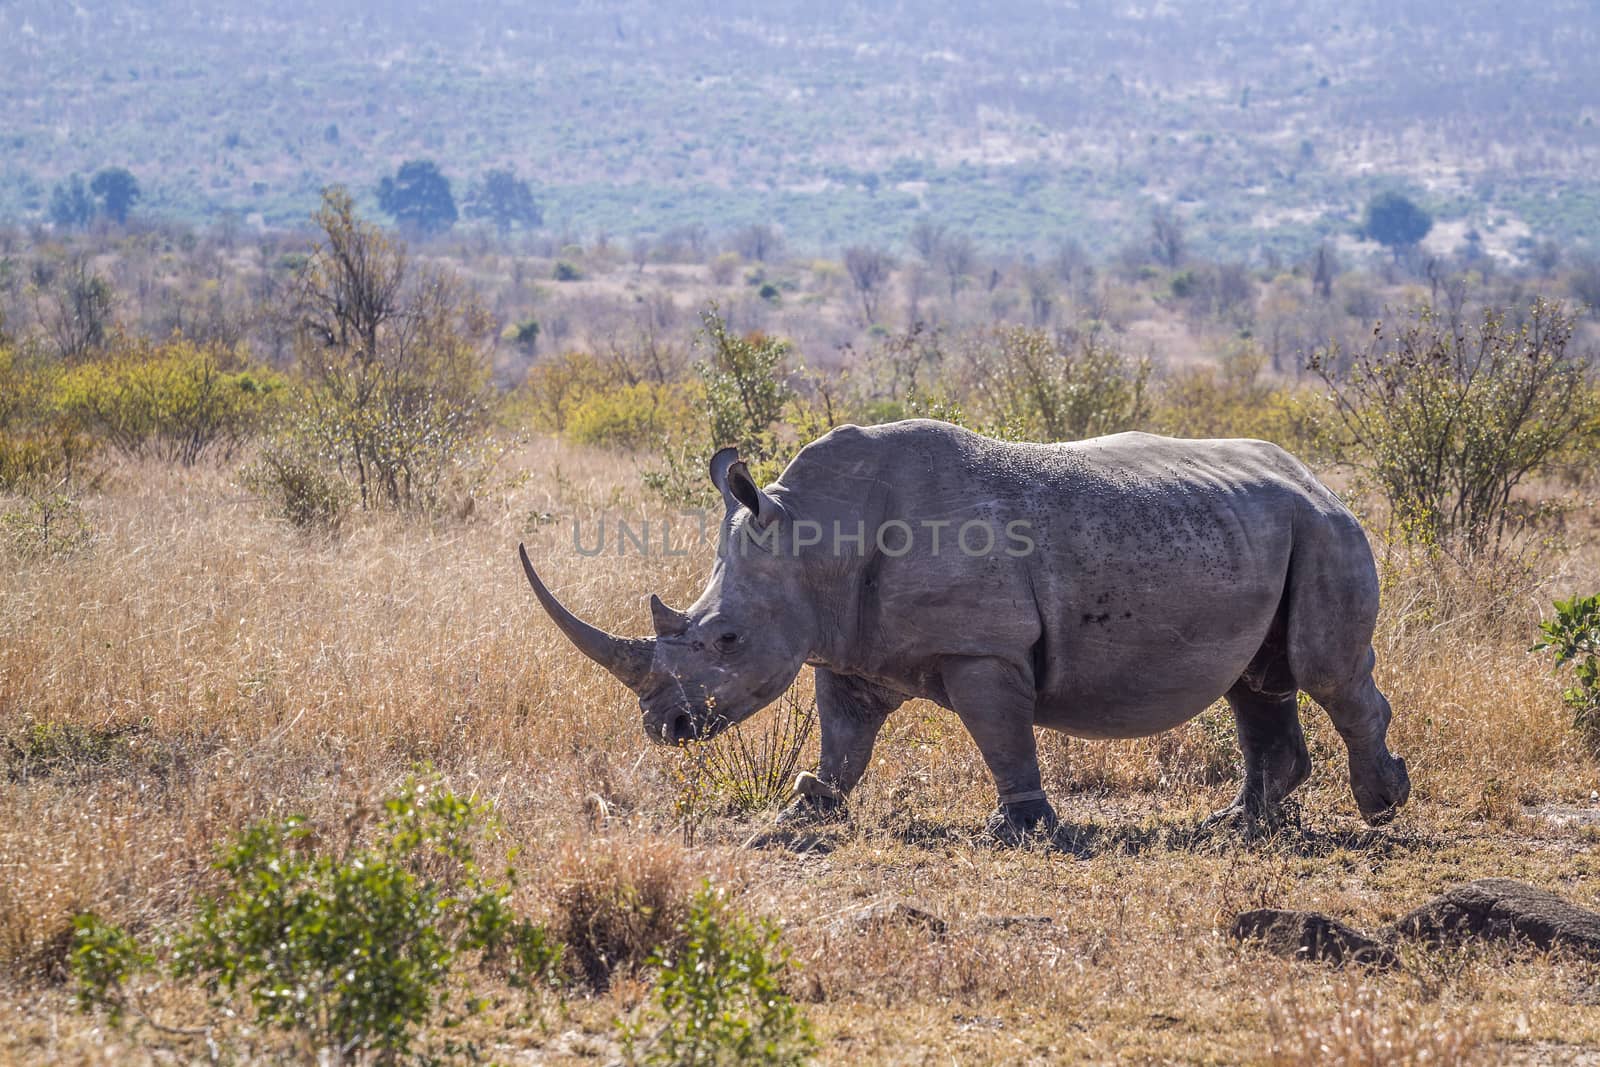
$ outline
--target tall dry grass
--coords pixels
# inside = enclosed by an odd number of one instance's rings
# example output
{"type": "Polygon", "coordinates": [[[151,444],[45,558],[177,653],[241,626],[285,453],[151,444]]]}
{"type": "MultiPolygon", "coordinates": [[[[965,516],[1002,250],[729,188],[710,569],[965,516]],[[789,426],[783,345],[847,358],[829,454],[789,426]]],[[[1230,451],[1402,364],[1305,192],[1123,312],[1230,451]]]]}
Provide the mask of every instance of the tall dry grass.
{"type": "MultiPolygon", "coordinates": [[[[740,850],[757,816],[702,816],[693,847],[684,847],[683,757],[646,742],[633,697],[576,653],[536,609],[514,558],[523,539],[560,597],[603,627],[643,633],[650,591],[679,606],[698,595],[708,549],[680,558],[575,554],[570,521],[655,514],[631,461],[540,441],[511,457],[505,482],[466,519],[425,526],[372,517],[331,540],[298,534],[268,518],[227,469],[115,468],[106,491],[83,502],[96,536],[89,553],[7,562],[0,588],[0,982],[0,1058],[41,1062],[165,1056],[159,1034],[120,1036],[70,1014],[61,983],[70,916],[87,909],[153,934],[172,927],[212,885],[212,848],[248,821],[297,812],[335,823],[370,805],[421,760],[435,764],[454,788],[494,800],[525,875],[517,906],[572,930],[591,929],[596,968],[631,967],[700,877],[727,884],[743,907],[778,917],[802,967],[798,981],[825,1038],[824,1060],[1091,1061],[1380,1062],[1391,1048],[1424,1063],[1513,1058],[1545,1045],[1600,1043],[1600,1011],[1581,995],[1600,975],[1576,962],[1471,956],[1444,973],[1334,978],[1231,946],[1220,934],[1234,911],[1253,906],[1318,907],[1374,927],[1451,882],[1490,873],[1529,878],[1589,904],[1600,896],[1590,831],[1541,818],[1541,805],[1587,806],[1597,767],[1571,730],[1549,665],[1526,651],[1542,603],[1600,578],[1593,529],[1578,526],[1520,587],[1480,604],[1473,577],[1403,554],[1386,562],[1386,609],[1378,637],[1379,679],[1397,709],[1391,742],[1412,764],[1413,804],[1391,830],[1367,832],[1354,817],[1339,741],[1319,709],[1305,712],[1316,772],[1300,796],[1302,828],[1263,844],[1197,839],[1194,824],[1236,789],[1236,754],[1225,708],[1161,737],[1117,744],[1045,738],[1046,780],[1079,847],[994,852],[974,836],[994,798],[982,761],[952,715],[918,702],[893,717],[831,854],[740,850]],[[948,929],[855,921],[858,910],[904,900],[944,917],[948,929]],[[645,882],[652,913],[619,909],[612,888],[645,882]]],[[[500,1038],[549,1060],[606,1052],[611,1019],[639,992],[627,981],[610,993],[572,992],[552,1022],[500,1038]]]]}

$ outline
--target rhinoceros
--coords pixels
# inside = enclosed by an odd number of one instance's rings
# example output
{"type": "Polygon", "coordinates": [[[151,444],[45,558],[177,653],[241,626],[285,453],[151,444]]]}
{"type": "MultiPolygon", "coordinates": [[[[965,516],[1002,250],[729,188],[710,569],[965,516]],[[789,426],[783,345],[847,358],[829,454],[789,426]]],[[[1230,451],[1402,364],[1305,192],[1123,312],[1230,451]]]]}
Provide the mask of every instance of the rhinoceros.
{"type": "Polygon", "coordinates": [[[1409,798],[1408,770],[1386,745],[1391,708],[1372,675],[1379,586],[1371,550],[1356,518],[1304,465],[1276,445],[1256,440],[1179,440],[1134,431],[1055,445],[996,441],[950,424],[920,419],[866,427],[839,426],[802,449],[773,484],[761,488],[732,448],[714,455],[709,474],[726,507],[710,579],[699,599],[681,613],[651,595],[654,638],[615,637],[577,618],[549,592],[519,545],[524,571],[546,613],[576,646],[638,695],[646,735],[667,744],[711,737],[772,703],[811,664],[821,733],[820,765],[783,817],[835,817],[869,765],[874,742],[887,717],[910,698],[924,698],[956,713],[993,776],[999,803],[986,828],[1007,842],[1055,825],[1036,754],[1036,726],[1090,739],[1135,738],[1172,729],[1225,697],[1235,717],[1245,770],[1235,800],[1211,818],[1248,825],[1279,818],[1283,801],[1311,772],[1296,696],[1302,690],[1323,706],[1346,745],[1353,798],[1368,824],[1386,823],[1409,798]]]}

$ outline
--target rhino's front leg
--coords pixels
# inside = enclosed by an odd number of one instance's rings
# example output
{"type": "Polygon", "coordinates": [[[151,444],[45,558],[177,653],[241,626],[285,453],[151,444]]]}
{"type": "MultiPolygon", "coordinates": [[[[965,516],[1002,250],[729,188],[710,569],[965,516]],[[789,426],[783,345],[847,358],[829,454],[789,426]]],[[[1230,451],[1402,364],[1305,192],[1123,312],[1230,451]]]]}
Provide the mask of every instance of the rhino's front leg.
{"type": "Polygon", "coordinates": [[[995,781],[999,805],[986,826],[987,831],[1004,844],[1016,844],[1035,831],[1054,832],[1058,818],[1043,792],[1034,731],[1035,692],[1031,672],[1023,667],[994,658],[961,658],[948,663],[941,672],[948,699],[977,745],[995,781]]]}
{"type": "Polygon", "coordinates": [[[904,697],[864,680],[846,677],[820,667],[814,671],[817,709],[821,733],[821,761],[816,775],[802,775],[797,785],[798,798],[779,816],[780,822],[804,821],[843,816],[845,796],[856,786],[868,766],[875,740],[888,715],[903,703],[904,697]]]}

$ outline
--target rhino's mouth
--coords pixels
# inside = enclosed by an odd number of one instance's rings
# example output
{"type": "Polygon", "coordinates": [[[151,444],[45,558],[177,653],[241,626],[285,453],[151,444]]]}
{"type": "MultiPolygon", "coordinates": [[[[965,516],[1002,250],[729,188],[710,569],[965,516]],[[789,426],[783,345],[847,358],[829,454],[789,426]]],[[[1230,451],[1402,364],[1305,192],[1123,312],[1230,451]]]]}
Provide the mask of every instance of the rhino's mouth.
{"type": "Polygon", "coordinates": [[[699,732],[696,728],[694,718],[687,709],[681,709],[671,714],[660,726],[662,742],[677,745],[682,745],[697,738],[699,732]]]}
{"type": "Polygon", "coordinates": [[[706,738],[715,730],[708,730],[704,724],[707,717],[689,704],[680,702],[663,709],[644,708],[644,729],[651,740],[664,745],[681,745],[706,738]]]}
{"type": "Polygon", "coordinates": [[[667,745],[679,746],[695,741],[710,741],[734,721],[724,715],[715,713],[708,708],[697,708],[686,705],[680,705],[664,712],[646,712],[644,727],[651,740],[667,745]]]}

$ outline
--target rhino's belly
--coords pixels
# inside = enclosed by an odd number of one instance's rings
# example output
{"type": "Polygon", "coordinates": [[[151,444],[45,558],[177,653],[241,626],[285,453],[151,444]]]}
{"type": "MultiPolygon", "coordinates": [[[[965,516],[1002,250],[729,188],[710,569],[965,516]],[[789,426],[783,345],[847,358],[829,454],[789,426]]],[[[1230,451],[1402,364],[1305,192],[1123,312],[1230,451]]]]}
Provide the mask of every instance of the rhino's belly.
{"type": "Polygon", "coordinates": [[[1143,737],[1163,732],[1190,720],[1226,693],[1245,671],[1261,644],[1254,627],[1241,633],[1203,643],[1162,647],[1151,645],[1080,647],[1070,661],[1048,672],[1034,712],[1037,724],[1080,737],[1102,739],[1143,737]]]}
{"type": "Polygon", "coordinates": [[[1125,739],[1149,736],[1174,728],[1195,717],[1217,699],[1218,693],[1180,695],[1164,695],[1160,700],[1140,701],[1111,701],[1088,699],[1043,698],[1036,709],[1036,724],[1076,737],[1098,740],[1125,739]]]}

